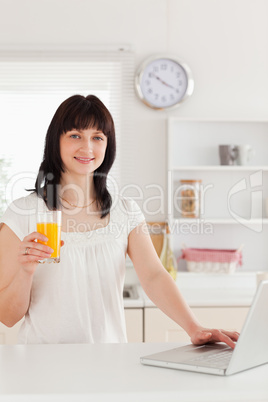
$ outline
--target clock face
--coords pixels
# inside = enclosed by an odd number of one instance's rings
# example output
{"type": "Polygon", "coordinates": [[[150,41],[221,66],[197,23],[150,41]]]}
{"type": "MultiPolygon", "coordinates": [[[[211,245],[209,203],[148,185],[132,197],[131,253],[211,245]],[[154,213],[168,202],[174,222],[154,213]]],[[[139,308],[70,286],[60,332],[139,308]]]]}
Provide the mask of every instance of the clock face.
{"type": "Polygon", "coordinates": [[[193,81],[190,75],[189,69],[181,63],[173,59],[165,58],[155,58],[144,63],[137,74],[136,87],[138,94],[145,104],[153,108],[158,109],[173,107],[178,105],[188,96],[193,92],[193,81]]]}

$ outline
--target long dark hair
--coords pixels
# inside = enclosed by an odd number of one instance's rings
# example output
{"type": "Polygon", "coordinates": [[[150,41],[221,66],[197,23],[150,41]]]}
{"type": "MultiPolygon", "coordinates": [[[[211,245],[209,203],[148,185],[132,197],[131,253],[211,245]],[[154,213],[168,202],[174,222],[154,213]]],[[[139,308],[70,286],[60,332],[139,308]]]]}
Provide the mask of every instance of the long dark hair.
{"type": "Polygon", "coordinates": [[[34,191],[41,196],[50,210],[56,209],[60,207],[59,193],[59,187],[61,175],[64,171],[64,167],[60,154],[60,136],[68,131],[73,129],[82,130],[89,128],[95,128],[103,132],[107,138],[107,146],[104,159],[99,168],[94,171],[93,178],[96,195],[96,201],[98,208],[101,212],[101,218],[105,217],[110,211],[112,203],[112,199],[110,194],[107,189],[107,175],[115,159],[116,149],[115,131],[113,119],[109,111],[99,98],[93,95],[89,95],[85,97],[81,95],[74,95],[65,100],[57,109],[48,128],[45,143],[43,160],[40,166],[35,185],[34,191]]]}

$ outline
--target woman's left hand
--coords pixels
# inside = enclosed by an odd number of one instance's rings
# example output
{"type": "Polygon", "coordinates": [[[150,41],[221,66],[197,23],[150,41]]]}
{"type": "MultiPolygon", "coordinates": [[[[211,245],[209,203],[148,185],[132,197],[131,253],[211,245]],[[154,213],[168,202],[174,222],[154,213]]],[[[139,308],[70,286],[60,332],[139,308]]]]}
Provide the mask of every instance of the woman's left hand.
{"type": "Polygon", "coordinates": [[[227,331],[219,329],[209,329],[201,327],[195,331],[191,337],[191,342],[195,345],[202,345],[208,343],[223,342],[225,343],[233,349],[235,348],[236,342],[237,341],[239,337],[239,333],[234,331],[227,331]]]}

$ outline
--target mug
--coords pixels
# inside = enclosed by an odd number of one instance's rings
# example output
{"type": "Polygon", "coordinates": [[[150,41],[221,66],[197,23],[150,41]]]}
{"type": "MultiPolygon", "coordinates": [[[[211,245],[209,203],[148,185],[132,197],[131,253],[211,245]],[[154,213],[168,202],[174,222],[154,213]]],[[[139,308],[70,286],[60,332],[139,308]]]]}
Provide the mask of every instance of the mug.
{"type": "Polygon", "coordinates": [[[253,149],[251,145],[239,145],[237,146],[238,150],[238,157],[237,161],[239,165],[247,165],[255,154],[255,150],[253,149]]]}
{"type": "Polygon", "coordinates": [[[233,145],[219,145],[219,151],[220,161],[221,165],[234,165],[235,160],[236,160],[238,155],[238,151],[237,146],[233,145]]]}

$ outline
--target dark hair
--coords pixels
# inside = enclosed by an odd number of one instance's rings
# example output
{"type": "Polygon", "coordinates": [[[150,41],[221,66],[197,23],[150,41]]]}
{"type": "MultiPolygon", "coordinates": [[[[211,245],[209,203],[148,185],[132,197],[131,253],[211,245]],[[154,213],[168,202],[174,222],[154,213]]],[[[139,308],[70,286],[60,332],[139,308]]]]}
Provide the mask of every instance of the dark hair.
{"type": "Polygon", "coordinates": [[[93,127],[103,132],[107,138],[107,146],[104,159],[101,165],[94,171],[93,178],[96,194],[96,202],[98,207],[101,211],[101,218],[105,217],[110,211],[112,203],[112,199],[107,189],[107,175],[115,159],[116,149],[115,131],[113,119],[109,111],[99,98],[93,95],[89,95],[85,97],[81,95],[74,95],[65,100],[57,109],[48,128],[45,143],[43,160],[40,166],[35,185],[34,191],[43,198],[48,208],[52,210],[58,208],[60,204],[58,189],[62,172],[64,172],[64,168],[60,153],[60,136],[64,133],[73,129],[82,130],[93,127]]]}

